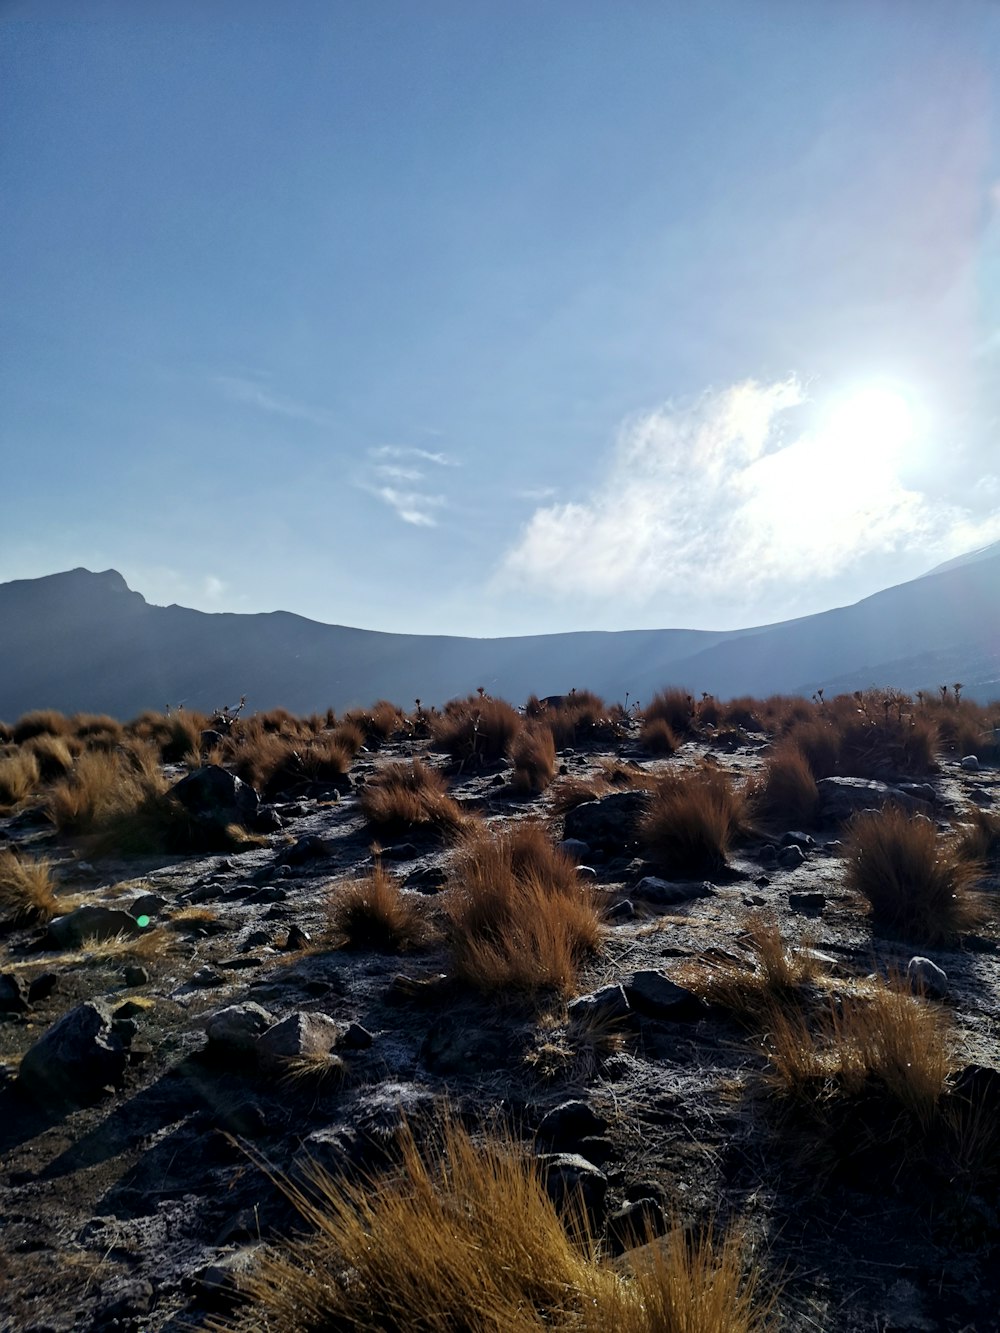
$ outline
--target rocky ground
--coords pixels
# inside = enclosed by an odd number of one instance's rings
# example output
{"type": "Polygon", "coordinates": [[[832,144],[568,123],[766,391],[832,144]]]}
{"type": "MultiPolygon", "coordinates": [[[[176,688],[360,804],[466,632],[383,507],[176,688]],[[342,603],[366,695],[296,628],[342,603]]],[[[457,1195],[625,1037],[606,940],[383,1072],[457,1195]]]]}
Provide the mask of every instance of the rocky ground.
{"type": "MultiPolygon", "coordinates": [[[[825,788],[827,820],[804,836],[784,827],[746,839],[713,882],[671,883],[652,875],[629,842],[627,796],[557,819],[551,805],[560,782],[530,801],[509,796],[502,765],[453,778],[452,794],[490,822],[545,818],[555,839],[578,838],[575,854],[606,899],[608,931],[603,951],[585,970],[576,1000],[482,1001],[450,982],[443,946],[395,956],[338,949],[327,942],[330,884],[371,870],[371,837],[358,805],[358,788],[381,764],[424,751],[408,740],[359,757],[344,793],[316,792],[279,805],[269,845],[233,855],[85,863],[32,811],[0,821],[0,838],[58,861],[64,893],[149,924],[95,918],[54,937],[36,929],[8,934],[0,971],[0,1218],[0,1330],[189,1330],[239,1299],[239,1275],[260,1248],[298,1225],[274,1176],[295,1178],[309,1158],[337,1171],[378,1162],[405,1119],[417,1125],[449,1106],[470,1125],[501,1121],[551,1160],[550,1181],[583,1184],[610,1248],[622,1245],[623,1218],[742,1219],[771,1278],[780,1284],[780,1327],[834,1332],[997,1329],[1000,1306],[1000,1220],[995,1186],[943,1188],[917,1168],[891,1173],[866,1168],[823,1176],[779,1126],[759,1088],[762,1051],[730,1017],[673,985],[697,962],[745,956],[748,912],[773,915],[792,947],[817,949],[832,986],[928,953],[947,976],[938,1001],[954,1019],[954,1065],[1000,1068],[1000,937],[994,923],[956,948],[929,950],[875,936],[860,903],[845,888],[839,815],[880,802],[885,792],[848,782],[825,788]],[[326,1077],[290,1077],[287,1056],[333,1044],[326,1077]]],[[[975,804],[995,809],[1000,773],[943,760],[927,784],[904,794],[943,826],[975,804]]],[[[419,842],[385,846],[385,864],[431,906],[448,892],[453,851],[419,842]]],[[[651,769],[694,764],[708,747],[691,741],[670,759],[652,760],[628,737],[604,751],[560,755],[568,775],[587,777],[609,756],[651,769]]],[[[760,768],[764,736],[713,756],[742,777],[760,768]]],[[[995,865],[986,891],[1000,889],[995,865]]]]}

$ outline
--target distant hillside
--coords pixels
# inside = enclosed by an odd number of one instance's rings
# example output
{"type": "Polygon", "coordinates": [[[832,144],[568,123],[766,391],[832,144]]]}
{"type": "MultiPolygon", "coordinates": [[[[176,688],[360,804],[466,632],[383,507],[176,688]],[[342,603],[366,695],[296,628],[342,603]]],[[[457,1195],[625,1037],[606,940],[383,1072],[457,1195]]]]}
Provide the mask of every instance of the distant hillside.
{"type": "Polygon", "coordinates": [[[1000,546],[847,607],[779,624],[733,632],[668,629],[612,633],[590,632],[491,639],[388,634],[314,622],[286,612],[242,615],[149,605],[115,570],[95,574],[83,569],[0,585],[0,717],[11,719],[35,707],[107,712],[123,718],[166,705],[212,710],[245,694],[252,711],[281,705],[297,712],[362,705],[384,696],[406,706],[416,697],[433,704],[482,687],[520,703],[532,691],[545,695],[585,686],[613,699],[644,698],[667,682],[728,697],[739,694],[810,693],[819,685],[837,691],[884,683],[912,689],[961,680],[969,697],[984,701],[1000,696],[1000,546]]]}

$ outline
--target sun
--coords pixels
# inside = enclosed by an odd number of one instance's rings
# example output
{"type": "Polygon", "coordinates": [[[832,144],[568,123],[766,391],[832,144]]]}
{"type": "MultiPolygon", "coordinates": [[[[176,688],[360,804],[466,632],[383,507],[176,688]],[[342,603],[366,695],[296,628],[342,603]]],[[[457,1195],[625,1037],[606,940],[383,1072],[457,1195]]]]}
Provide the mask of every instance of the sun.
{"type": "Polygon", "coordinates": [[[914,410],[908,395],[900,389],[889,385],[872,384],[854,390],[837,401],[829,410],[821,431],[824,441],[835,450],[842,461],[877,468],[895,464],[913,439],[915,432],[914,410]]]}

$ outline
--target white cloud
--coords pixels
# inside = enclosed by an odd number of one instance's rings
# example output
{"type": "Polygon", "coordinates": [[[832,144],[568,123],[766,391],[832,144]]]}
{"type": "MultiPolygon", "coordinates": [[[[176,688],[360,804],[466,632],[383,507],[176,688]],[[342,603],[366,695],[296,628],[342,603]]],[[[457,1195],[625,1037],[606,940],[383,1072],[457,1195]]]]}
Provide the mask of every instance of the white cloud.
{"type": "Polygon", "coordinates": [[[786,439],[779,429],[783,412],[806,402],[801,385],[790,380],[770,385],[747,382],[704,397],[690,408],[666,407],[628,419],[619,430],[603,483],[583,500],[538,507],[497,570],[497,584],[539,590],[555,598],[570,594],[594,601],[616,600],[636,605],[667,591],[686,603],[706,596],[731,601],[764,591],[826,578],[847,569],[866,555],[914,547],[949,556],[1000,537],[1000,510],[978,516],[905,487],[896,473],[896,457],[858,449],[814,430],[786,439]]]}
{"type": "Polygon", "coordinates": [[[215,377],[215,382],[230,399],[255,407],[265,412],[307,422],[324,427],[330,427],[337,424],[332,414],[324,410],[272,392],[255,380],[239,376],[220,375],[215,377]]]}
{"type": "Polygon", "coordinates": [[[457,462],[442,452],[434,452],[415,447],[387,445],[382,445],[369,450],[369,456],[376,459],[381,458],[391,458],[398,459],[413,458],[439,466],[457,466],[457,462]]]}
{"type": "Polygon", "coordinates": [[[403,521],[412,525],[432,527],[438,525],[433,510],[444,506],[446,502],[443,496],[414,491],[401,491],[392,487],[384,486],[371,489],[374,494],[396,512],[397,516],[403,521]]]}
{"type": "Polygon", "coordinates": [[[205,596],[214,599],[220,598],[228,590],[228,584],[223,580],[213,575],[207,575],[204,580],[204,586],[203,590],[205,596]]]}
{"type": "Polygon", "coordinates": [[[375,471],[377,475],[389,481],[406,482],[415,482],[423,480],[424,474],[420,469],[410,468],[388,464],[381,464],[376,466],[375,471]]]}

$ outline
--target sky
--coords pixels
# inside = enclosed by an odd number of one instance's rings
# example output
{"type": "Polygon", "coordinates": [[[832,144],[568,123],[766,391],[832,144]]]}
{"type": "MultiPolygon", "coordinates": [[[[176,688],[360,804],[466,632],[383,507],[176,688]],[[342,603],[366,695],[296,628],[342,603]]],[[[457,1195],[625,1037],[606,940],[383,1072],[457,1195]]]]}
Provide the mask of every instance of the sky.
{"type": "Polygon", "coordinates": [[[327,622],[394,631],[488,635],[662,627],[725,629],[785,619],[848,603],[1000,537],[1000,6],[989,0],[621,0],[385,0],[381,3],[53,3],[0,0],[0,583],[76,567],[117,570],[151,602],[219,611],[288,610],[327,622]]]}

